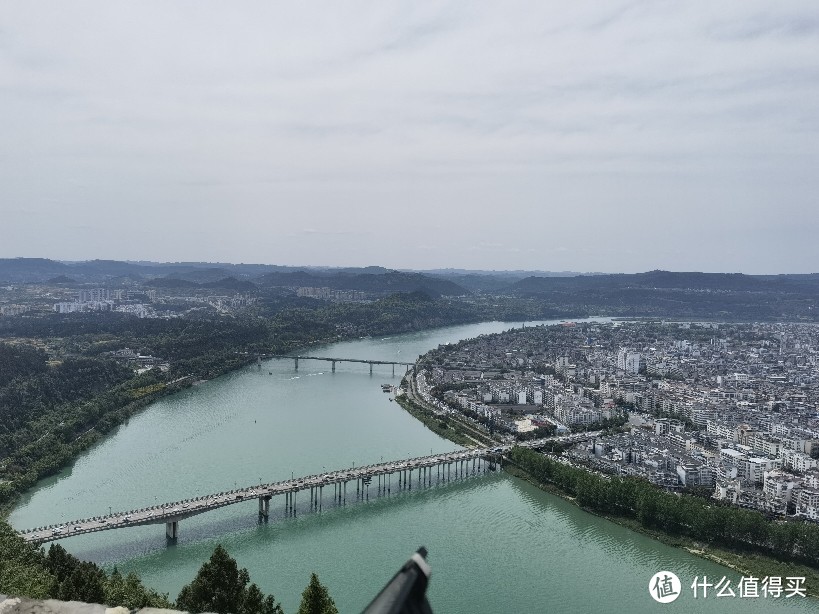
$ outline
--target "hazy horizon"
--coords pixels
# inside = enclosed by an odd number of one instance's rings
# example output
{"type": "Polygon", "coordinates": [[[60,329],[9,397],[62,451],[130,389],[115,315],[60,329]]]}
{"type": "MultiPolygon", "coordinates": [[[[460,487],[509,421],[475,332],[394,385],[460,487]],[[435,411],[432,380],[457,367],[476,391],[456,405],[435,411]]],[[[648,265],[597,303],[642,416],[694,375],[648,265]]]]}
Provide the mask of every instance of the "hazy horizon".
{"type": "Polygon", "coordinates": [[[254,262],[199,261],[190,259],[171,261],[149,260],[145,259],[129,260],[110,258],[94,258],[82,260],[71,260],[56,258],[17,256],[0,256],[0,260],[11,259],[42,258],[69,265],[73,265],[94,262],[121,262],[137,265],[201,265],[217,267],[221,265],[234,266],[254,266],[277,267],[297,269],[355,269],[378,268],[403,272],[469,274],[521,274],[528,273],[535,274],[542,273],[554,276],[628,274],[658,272],[687,273],[763,275],[804,275],[819,274],[815,272],[797,273],[790,271],[781,271],[773,273],[758,273],[742,271],[686,270],[656,269],[647,269],[631,271],[596,271],[537,269],[467,269],[460,267],[433,267],[425,268],[389,267],[376,263],[361,265],[327,264],[314,264],[300,263],[294,264],[254,262]]]}
{"type": "Polygon", "coordinates": [[[0,45],[0,221],[3,231],[0,257],[42,257],[74,261],[91,259],[276,263],[286,266],[369,266],[418,270],[440,268],[627,273],[655,270],[758,273],[811,273],[819,259],[815,230],[819,225],[819,4],[803,0],[779,6],[758,0],[694,3],[619,0],[613,3],[489,2],[435,4],[355,2],[339,5],[277,5],[254,1],[226,5],[214,2],[10,2],[4,3],[0,45]]]}

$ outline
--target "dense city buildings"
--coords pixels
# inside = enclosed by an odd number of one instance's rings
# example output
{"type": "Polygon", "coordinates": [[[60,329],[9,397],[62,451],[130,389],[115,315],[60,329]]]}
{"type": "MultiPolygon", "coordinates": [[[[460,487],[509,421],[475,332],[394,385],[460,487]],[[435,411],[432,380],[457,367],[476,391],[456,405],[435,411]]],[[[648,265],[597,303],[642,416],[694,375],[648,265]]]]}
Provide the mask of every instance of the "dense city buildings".
{"type": "Polygon", "coordinates": [[[523,328],[440,347],[420,359],[425,371],[421,377],[427,400],[443,411],[461,411],[500,431],[515,434],[544,425],[563,431],[585,429],[591,425],[612,427],[602,436],[567,451],[572,461],[608,474],[639,476],[667,489],[707,488],[713,498],[773,514],[819,519],[819,327],[806,324],[752,324],[615,322],[523,328]]]}

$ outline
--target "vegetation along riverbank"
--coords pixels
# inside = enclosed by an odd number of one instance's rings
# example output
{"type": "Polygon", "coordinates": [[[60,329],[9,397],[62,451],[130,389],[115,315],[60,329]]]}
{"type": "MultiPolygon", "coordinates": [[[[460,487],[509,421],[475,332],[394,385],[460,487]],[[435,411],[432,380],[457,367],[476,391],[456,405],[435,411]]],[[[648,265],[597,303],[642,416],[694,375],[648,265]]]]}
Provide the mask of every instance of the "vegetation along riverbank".
{"type": "Polygon", "coordinates": [[[744,575],[762,578],[769,576],[805,576],[808,595],[819,598],[819,527],[806,523],[769,521],[761,513],[727,506],[694,495],[665,492],[640,479],[598,475],[560,462],[528,449],[515,447],[509,457],[513,464],[504,466],[509,473],[531,482],[547,492],[566,498],[583,509],[673,546],[683,548],[692,553],[733,569],[744,575]]]}
{"type": "Polygon", "coordinates": [[[312,309],[287,307],[277,310],[268,305],[263,311],[229,318],[209,317],[166,319],[142,319],[119,313],[86,313],[56,314],[0,321],[0,517],[6,516],[21,494],[43,478],[58,472],[128,418],[160,398],[205,379],[210,379],[254,362],[257,354],[282,354],[323,343],[335,342],[368,334],[381,335],[481,320],[481,310],[416,293],[389,296],[374,303],[329,305],[322,303],[312,309]]]}
{"type": "MultiPolygon", "coordinates": [[[[678,547],[747,576],[762,578],[769,576],[789,577],[804,576],[808,594],[819,598],[819,571],[816,559],[819,554],[814,545],[819,537],[814,535],[816,527],[808,526],[804,532],[795,527],[804,525],[785,525],[779,528],[758,513],[718,506],[712,514],[710,501],[684,494],[686,504],[676,513],[681,498],[672,493],[666,493],[641,480],[629,479],[624,487],[620,478],[612,478],[616,485],[610,486],[611,481],[583,470],[558,463],[536,452],[516,447],[503,467],[509,474],[527,481],[547,492],[565,499],[591,513],[602,517],[671,546],[678,547]],[[618,504],[616,495],[605,491],[609,488],[627,498],[618,504]],[[739,512],[734,519],[733,511],[739,512]]],[[[417,398],[402,393],[396,400],[400,405],[432,431],[456,444],[471,447],[493,444],[484,434],[480,441],[473,438],[476,433],[460,420],[441,416],[417,398]]],[[[409,388],[409,375],[402,384],[409,388]]]]}

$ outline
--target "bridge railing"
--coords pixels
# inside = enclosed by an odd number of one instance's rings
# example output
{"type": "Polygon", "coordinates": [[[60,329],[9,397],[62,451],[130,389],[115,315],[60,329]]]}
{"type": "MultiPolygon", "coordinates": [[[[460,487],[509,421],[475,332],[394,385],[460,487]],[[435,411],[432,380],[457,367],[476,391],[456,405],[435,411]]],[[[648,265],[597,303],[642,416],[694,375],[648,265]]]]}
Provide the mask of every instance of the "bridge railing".
{"type": "MultiPolygon", "coordinates": [[[[150,511],[160,511],[154,518],[158,520],[177,517],[192,511],[200,512],[241,502],[234,497],[239,493],[253,492],[252,496],[256,496],[256,490],[265,490],[267,495],[272,490],[278,489],[280,493],[303,490],[311,487],[350,481],[361,477],[361,473],[392,473],[466,459],[473,459],[498,453],[505,454],[515,445],[526,447],[539,447],[553,441],[573,441],[596,437],[600,432],[587,432],[512,444],[504,444],[490,448],[465,449],[364,465],[282,480],[275,482],[244,487],[212,494],[200,495],[179,501],[75,520],[18,531],[23,535],[94,522],[106,521],[150,511]],[[170,510],[206,500],[208,507],[203,510],[187,510],[175,513],[170,510]],[[307,481],[321,480],[321,484],[307,484],[307,481]],[[219,502],[210,502],[216,498],[219,502]]],[[[84,527],[82,532],[90,532],[130,526],[126,523],[117,523],[116,528],[107,522],[98,526],[84,527]]],[[[144,523],[145,519],[141,519],[137,522],[144,523]]]]}

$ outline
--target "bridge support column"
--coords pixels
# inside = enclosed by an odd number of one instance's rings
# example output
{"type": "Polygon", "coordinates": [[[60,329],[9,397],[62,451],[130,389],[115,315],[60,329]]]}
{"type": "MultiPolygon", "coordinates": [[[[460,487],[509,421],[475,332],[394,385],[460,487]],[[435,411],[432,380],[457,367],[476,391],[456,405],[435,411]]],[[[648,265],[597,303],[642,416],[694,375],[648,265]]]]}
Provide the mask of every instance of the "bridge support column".
{"type": "Polygon", "coordinates": [[[259,496],[259,514],[260,518],[269,519],[269,508],[270,496],[259,496]]]}
{"type": "Polygon", "coordinates": [[[373,372],[373,364],[371,361],[369,364],[369,372],[371,376],[373,372]]]}
{"type": "Polygon", "coordinates": [[[332,368],[332,373],[335,373],[336,369],[336,362],[334,359],[332,362],[331,370],[332,368]]]}
{"type": "Polygon", "coordinates": [[[172,521],[166,523],[166,535],[167,539],[172,540],[176,540],[178,536],[178,521],[172,521]]]}
{"type": "Polygon", "coordinates": [[[299,363],[299,359],[297,358],[295,358],[294,361],[294,365],[296,372],[298,369],[299,363]]]}
{"type": "Polygon", "coordinates": [[[395,363],[393,363],[392,366],[392,375],[394,378],[395,374],[395,363]]]}

